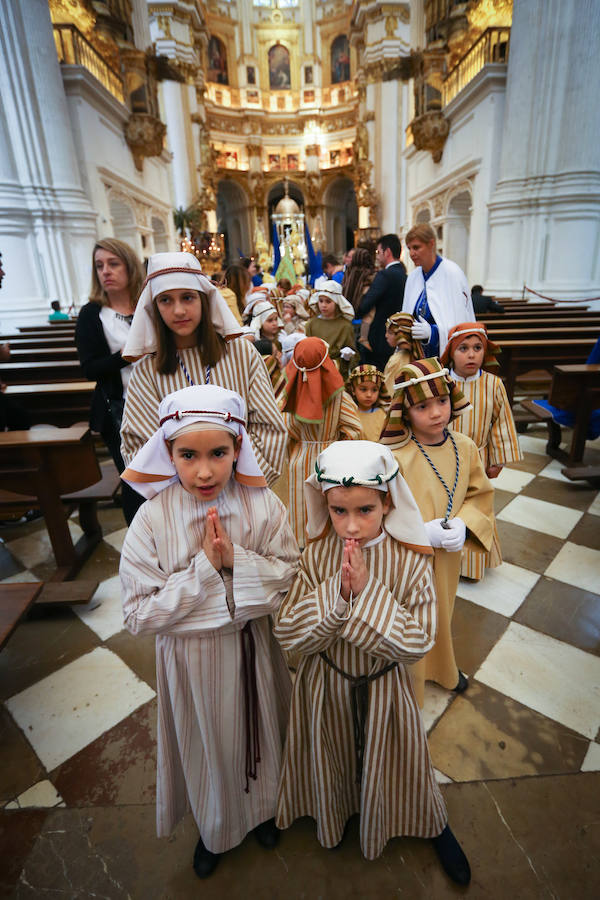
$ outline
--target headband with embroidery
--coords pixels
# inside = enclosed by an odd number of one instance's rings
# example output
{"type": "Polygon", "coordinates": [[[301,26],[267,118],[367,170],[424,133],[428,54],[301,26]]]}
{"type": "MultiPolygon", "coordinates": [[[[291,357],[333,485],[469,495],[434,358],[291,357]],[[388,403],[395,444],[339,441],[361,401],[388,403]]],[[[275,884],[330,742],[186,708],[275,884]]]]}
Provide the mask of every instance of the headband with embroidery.
{"type": "Polygon", "coordinates": [[[361,364],[350,371],[347,381],[347,389],[350,394],[355,397],[354,389],[357,383],[364,382],[370,382],[379,385],[379,394],[376,402],[376,406],[387,409],[391,399],[384,382],[384,374],[373,365],[369,364],[361,364]]]}

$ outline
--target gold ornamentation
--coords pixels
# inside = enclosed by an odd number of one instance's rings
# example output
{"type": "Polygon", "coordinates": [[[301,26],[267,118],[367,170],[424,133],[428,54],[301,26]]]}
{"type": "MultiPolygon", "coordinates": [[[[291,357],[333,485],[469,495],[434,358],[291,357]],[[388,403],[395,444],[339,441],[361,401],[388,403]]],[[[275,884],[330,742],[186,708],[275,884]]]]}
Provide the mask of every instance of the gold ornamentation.
{"type": "Polygon", "coordinates": [[[125,126],[125,137],[133,156],[136,168],[142,172],[144,157],[161,156],[167,127],[160,120],[149,114],[143,113],[133,113],[125,126]]]}
{"type": "Polygon", "coordinates": [[[425,150],[430,151],[434,162],[438,163],[441,159],[445,143],[448,136],[450,125],[448,121],[440,110],[433,110],[426,113],[412,120],[411,127],[415,146],[417,150],[425,150]]]}
{"type": "Polygon", "coordinates": [[[388,15],[385,20],[385,26],[386,36],[389,38],[393,38],[395,35],[396,29],[398,25],[398,19],[392,15],[388,15]]]}

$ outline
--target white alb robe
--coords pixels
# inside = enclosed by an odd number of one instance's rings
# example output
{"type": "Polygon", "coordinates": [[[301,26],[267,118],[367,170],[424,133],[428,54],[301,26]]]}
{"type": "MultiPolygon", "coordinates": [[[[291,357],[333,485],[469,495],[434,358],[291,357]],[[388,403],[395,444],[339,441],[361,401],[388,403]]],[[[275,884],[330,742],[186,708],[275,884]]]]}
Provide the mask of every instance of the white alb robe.
{"type": "Polygon", "coordinates": [[[406,281],[402,311],[413,314],[417,302],[426,284],[428,305],[439,331],[439,346],[441,355],[446,346],[450,329],[461,322],[474,322],[475,318],[469,286],[465,275],[458,265],[450,260],[442,258],[442,262],[428,280],[424,281],[422,268],[418,267],[410,273],[406,281]]]}

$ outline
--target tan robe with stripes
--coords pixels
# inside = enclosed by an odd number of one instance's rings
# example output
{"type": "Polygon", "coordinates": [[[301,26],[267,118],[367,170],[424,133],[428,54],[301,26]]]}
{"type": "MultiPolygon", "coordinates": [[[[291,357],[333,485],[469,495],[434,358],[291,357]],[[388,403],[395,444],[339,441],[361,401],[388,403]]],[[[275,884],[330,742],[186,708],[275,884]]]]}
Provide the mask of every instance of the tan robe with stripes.
{"type": "Polygon", "coordinates": [[[377,408],[372,411],[363,411],[358,409],[358,416],[361,426],[363,439],[375,442],[379,442],[379,438],[386,419],[386,412],[381,408],[377,408]]]}
{"type": "MultiPolygon", "coordinates": [[[[458,670],[455,658],[451,630],[451,622],[460,573],[462,552],[450,552],[437,547],[434,559],[435,586],[438,603],[438,628],[435,645],[426,656],[412,667],[411,673],[419,706],[424,706],[424,680],[432,680],[451,691],[458,684],[458,670]]],[[[485,473],[475,444],[465,435],[453,432],[459,455],[459,474],[451,515],[461,517],[467,528],[466,548],[483,552],[490,549],[494,530],[493,487],[485,473]]],[[[425,522],[445,517],[448,498],[442,485],[415,443],[411,440],[403,447],[393,451],[401,472],[413,494],[425,522]]],[[[425,450],[451,490],[453,485],[456,471],[455,455],[449,437],[441,446],[424,446],[425,450]]]]}
{"type": "MultiPolygon", "coordinates": [[[[473,409],[464,413],[451,423],[451,428],[469,436],[478,447],[484,469],[494,465],[502,465],[522,459],[515,425],[507,395],[501,379],[483,370],[477,379],[458,382],[459,386],[472,405],[473,409]]],[[[491,568],[500,565],[502,561],[501,550],[496,525],[494,520],[494,534],[492,546],[489,553],[485,554],[470,550],[463,550],[461,575],[478,580],[482,578],[486,567],[491,568]]]]}
{"type": "Polygon", "coordinates": [[[132,634],[156,633],[157,690],[158,694],[157,835],[167,837],[180,819],[191,809],[206,847],[217,854],[239,844],[252,828],[274,816],[283,742],[289,713],[290,679],[281,651],[272,634],[270,616],[276,612],[289,587],[297,567],[298,549],[287,521],[286,510],[270,490],[245,487],[231,480],[216,500],[204,504],[175,483],[140,508],[126,536],[120,563],[125,625],[132,634]],[[245,709],[242,676],[241,629],[251,618],[256,647],[256,672],[259,702],[260,761],[257,765],[257,779],[249,781],[249,792],[245,794],[245,709]],[[207,508],[214,505],[234,546],[234,573],[222,575],[213,568],[201,547],[207,508]]]}
{"type": "MultiPolygon", "coordinates": [[[[272,484],[282,471],[286,440],[286,429],[277,405],[268,372],[261,357],[248,339],[241,337],[227,342],[225,355],[211,370],[209,383],[238,392],[246,402],[247,429],[256,457],[268,483],[272,484]]],[[[171,392],[190,386],[180,365],[173,375],[161,375],[156,372],[155,357],[152,353],[135,364],[129,384],[121,429],[121,452],[126,465],[158,428],[158,406],[162,399],[171,392]]],[[[206,376],[197,347],[178,351],[194,383],[205,384],[206,376]]]]}
{"type": "Polygon", "coordinates": [[[303,547],[306,542],[305,532],[306,512],[304,498],[304,481],[313,473],[316,460],[320,452],[334,441],[360,439],[362,435],[357,406],[348,394],[341,392],[323,409],[323,422],[315,424],[299,422],[293,414],[285,416],[289,434],[289,512],[291,525],[299,545],[303,547]]]}
{"type": "Polygon", "coordinates": [[[277,826],[287,828],[296,818],[308,815],[316,820],[319,843],[330,849],[340,842],[348,818],[359,811],[361,850],[367,859],[379,857],[389,839],[402,834],[430,838],[440,833],[448,821],[445,806],[434,776],[423,722],[415,699],[407,666],[420,658],[432,645],[436,627],[436,606],[432,580],[432,558],[407,549],[387,535],[362,550],[370,577],[365,589],[348,605],[340,597],[340,573],[344,542],[332,531],[324,538],[310,544],[301,559],[301,567],[290,592],[279,611],[275,633],[284,649],[303,655],[293,688],[291,717],[286,741],[277,808],[277,826]],[[323,650],[338,667],[353,676],[373,674],[395,660],[400,665],[369,684],[369,698],[362,780],[357,784],[350,682],[337,673],[318,654],[323,650]]]}

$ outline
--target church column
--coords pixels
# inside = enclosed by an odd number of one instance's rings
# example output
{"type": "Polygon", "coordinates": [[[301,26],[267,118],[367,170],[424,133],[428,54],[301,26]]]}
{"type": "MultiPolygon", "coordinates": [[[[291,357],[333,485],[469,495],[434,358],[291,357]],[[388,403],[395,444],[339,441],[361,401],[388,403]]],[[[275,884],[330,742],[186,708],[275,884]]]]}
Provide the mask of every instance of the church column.
{"type": "Polygon", "coordinates": [[[96,231],[96,217],[83,190],[49,12],[47,0],[5,0],[0,5],[0,209],[0,244],[6,276],[0,295],[0,319],[5,326],[11,320],[21,322],[46,316],[49,300],[58,299],[66,306],[84,299],[89,285],[92,246],[96,231]]]}
{"type": "Polygon", "coordinates": [[[600,171],[598,149],[600,126],[596,92],[597,74],[597,53],[591,36],[600,30],[600,6],[593,0],[519,0],[514,3],[499,179],[489,205],[490,241],[485,289],[504,296],[520,293],[524,283],[548,296],[562,298],[600,295],[600,269],[597,256],[600,237],[600,171]]]}

